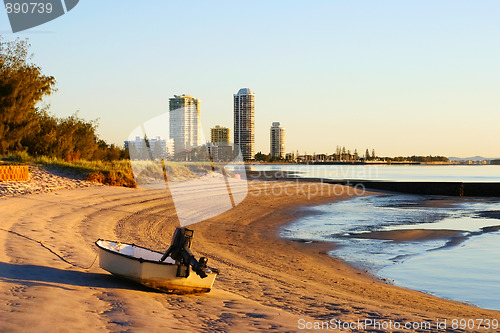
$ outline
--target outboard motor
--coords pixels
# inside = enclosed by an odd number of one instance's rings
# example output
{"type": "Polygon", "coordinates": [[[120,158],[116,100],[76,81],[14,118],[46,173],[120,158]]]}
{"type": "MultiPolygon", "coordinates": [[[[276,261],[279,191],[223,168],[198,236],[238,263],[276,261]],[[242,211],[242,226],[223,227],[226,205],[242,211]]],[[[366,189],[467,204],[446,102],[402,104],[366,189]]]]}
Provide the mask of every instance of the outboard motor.
{"type": "Polygon", "coordinates": [[[190,250],[190,248],[193,236],[193,230],[182,227],[177,227],[173,235],[171,244],[160,260],[162,262],[169,256],[178,264],[177,277],[188,277],[190,272],[190,266],[201,278],[205,278],[207,275],[205,271],[207,268],[207,263],[208,259],[202,256],[198,262],[190,250]]]}

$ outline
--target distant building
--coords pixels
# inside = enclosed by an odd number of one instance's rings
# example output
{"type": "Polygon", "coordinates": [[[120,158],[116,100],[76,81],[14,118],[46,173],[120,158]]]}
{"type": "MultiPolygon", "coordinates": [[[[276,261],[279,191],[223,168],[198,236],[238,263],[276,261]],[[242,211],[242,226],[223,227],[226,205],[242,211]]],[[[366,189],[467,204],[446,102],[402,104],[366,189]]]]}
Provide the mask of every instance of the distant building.
{"type": "Polygon", "coordinates": [[[174,139],[170,138],[165,140],[166,151],[167,153],[167,157],[171,159],[172,158],[173,158],[175,154],[175,150],[174,139]]]}
{"type": "Polygon", "coordinates": [[[230,134],[230,130],[231,129],[217,125],[213,128],[211,128],[211,142],[215,144],[222,143],[229,143],[230,134]]]}
{"type": "Polygon", "coordinates": [[[208,144],[209,151],[211,160],[217,162],[228,161],[232,160],[233,151],[232,147],[229,142],[230,130],[229,128],[223,127],[217,125],[213,128],[211,128],[211,143],[208,144]]]}
{"type": "Polygon", "coordinates": [[[242,88],[234,96],[234,144],[240,148],[244,160],[253,160],[255,152],[254,146],[255,144],[254,135],[255,129],[254,112],[255,94],[248,88],[242,88]]]}
{"type": "Polygon", "coordinates": [[[130,157],[132,160],[141,159],[148,160],[169,159],[173,158],[174,154],[174,143],[173,139],[161,139],[161,137],[157,137],[153,139],[148,139],[147,142],[144,138],[136,137],[135,140],[125,141],[125,149],[129,150],[130,157]]]}
{"type": "Polygon", "coordinates": [[[279,122],[273,122],[270,131],[270,149],[271,157],[284,159],[286,154],[285,149],[285,129],[281,127],[279,122]]]}
{"type": "Polygon", "coordinates": [[[294,153],[286,153],[285,155],[285,159],[288,161],[292,162],[296,161],[296,157],[294,153]]]}
{"type": "Polygon", "coordinates": [[[176,153],[180,153],[202,145],[200,111],[200,99],[197,99],[189,95],[184,94],[179,96],[174,95],[174,97],[169,99],[169,121],[170,136],[174,141],[174,149],[176,153]]]}
{"type": "Polygon", "coordinates": [[[209,153],[210,160],[214,162],[228,162],[234,160],[233,151],[233,146],[228,143],[220,143],[216,144],[212,143],[208,143],[207,146],[209,153]]]}

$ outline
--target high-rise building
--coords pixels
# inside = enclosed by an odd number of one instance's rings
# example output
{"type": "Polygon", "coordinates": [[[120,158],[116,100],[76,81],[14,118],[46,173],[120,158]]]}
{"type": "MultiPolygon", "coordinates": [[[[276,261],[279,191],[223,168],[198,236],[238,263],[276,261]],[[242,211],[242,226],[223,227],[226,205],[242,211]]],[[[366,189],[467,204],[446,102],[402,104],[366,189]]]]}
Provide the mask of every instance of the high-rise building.
{"type": "Polygon", "coordinates": [[[213,128],[211,128],[211,142],[208,146],[211,160],[216,162],[229,161],[233,159],[233,151],[232,147],[229,142],[230,131],[229,128],[223,127],[217,125],[213,128]]]}
{"type": "Polygon", "coordinates": [[[222,143],[229,143],[230,131],[230,130],[231,129],[217,125],[213,128],[211,128],[211,142],[215,144],[222,143]]]}
{"type": "Polygon", "coordinates": [[[254,120],[254,106],[255,94],[248,88],[242,88],[234,96],[234,144],[240,148],[244,160],[250,160],[254,159],[254,147],[255,143],[254,138],[255,127],[254,120]]]}
{"type": "Polygon", "coordinates": [[[180,96],[174,95],[174,97],[169,99],[169,121],[170,136],[174,141],[174,149],[176,154],[181,153],[192,148],[197,147],[202,145],[202,137],[200,115],[200,99],[197,99],[189,95],[184,94],[180,96]]]}
{"type": "Polygon", "coordinates": [[[271,157],[280,158],[285,158],[285,129],[281,127],[279,122],[273,122],[270,131],[270,149],[271,157]]]}

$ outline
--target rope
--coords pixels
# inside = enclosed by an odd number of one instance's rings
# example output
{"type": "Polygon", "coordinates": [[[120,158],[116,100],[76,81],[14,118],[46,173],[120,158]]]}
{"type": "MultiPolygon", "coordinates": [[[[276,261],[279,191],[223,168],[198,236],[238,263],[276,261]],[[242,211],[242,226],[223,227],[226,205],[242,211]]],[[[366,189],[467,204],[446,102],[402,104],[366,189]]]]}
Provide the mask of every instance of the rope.
{"type": "Polygon", "coordinates": [[[72,266],[80,268],[86,270],[90,269],[95,263],[97,259],[98,255],[97,253],[91,265],[87,267],[82,266],[69,261],[59,254],[47,246],[41,241],[31,238],[30,237],[14,231],[1,228],[0,229],[2,231],[4,231],[18,236],[29,240],[35,242],[39,244],[43,247],[63,261],[72,266]]]}

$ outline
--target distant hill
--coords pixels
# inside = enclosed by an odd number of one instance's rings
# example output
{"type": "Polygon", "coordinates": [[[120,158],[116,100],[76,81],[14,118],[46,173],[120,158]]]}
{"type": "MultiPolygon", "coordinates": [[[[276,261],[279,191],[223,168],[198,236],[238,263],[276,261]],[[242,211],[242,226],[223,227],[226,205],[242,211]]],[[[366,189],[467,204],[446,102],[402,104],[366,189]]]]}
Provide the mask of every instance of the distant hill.
{"type": "Polygon", "coordinates": [[[457,162],[464,161],[474,161],[491,160],[500,159],[500,158],[488,158],[480,156],[475,156],[473,157],[467,157],[463,158],[457,157],[448,157],[450,161],[459,161],[457,162]]]}

